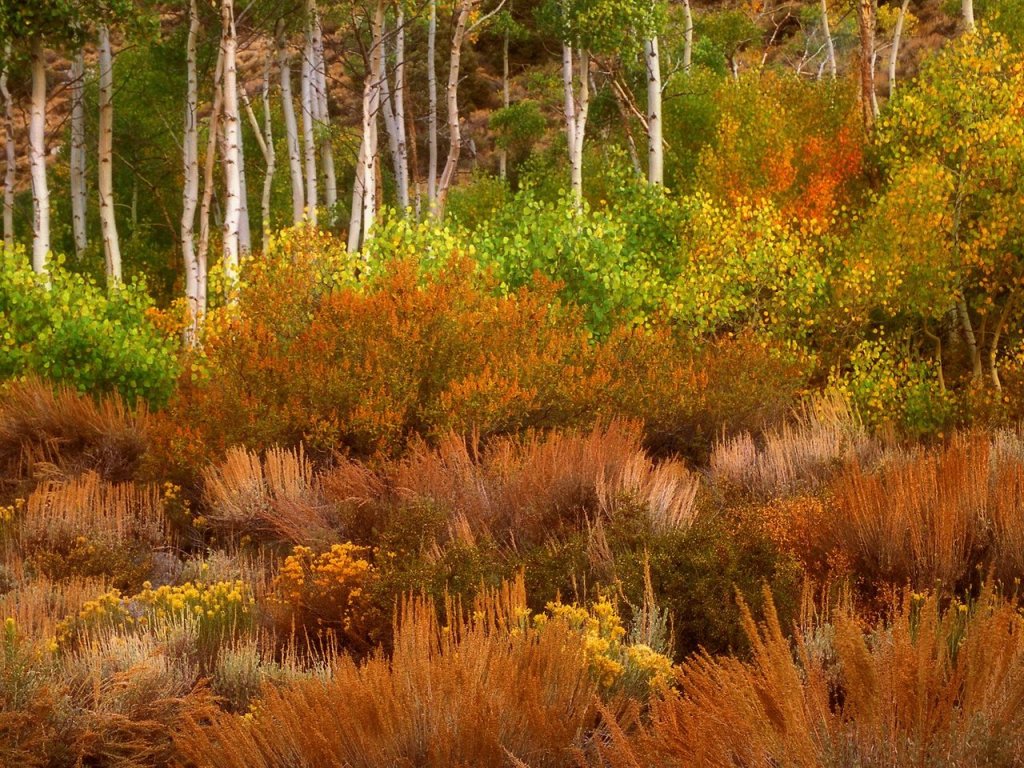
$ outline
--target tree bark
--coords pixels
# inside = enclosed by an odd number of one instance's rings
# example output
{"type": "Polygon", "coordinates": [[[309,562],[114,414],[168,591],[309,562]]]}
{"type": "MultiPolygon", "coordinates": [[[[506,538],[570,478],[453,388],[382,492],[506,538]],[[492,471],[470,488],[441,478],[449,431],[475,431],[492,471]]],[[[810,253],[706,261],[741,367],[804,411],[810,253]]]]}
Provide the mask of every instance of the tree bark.
{"type": "Polygon", "coordinates": [[[361,244],[365,246],[371,237],[377,206],[377,177],[376,170],[378,143],[377,117],[380,110],[381,82],[384,74],[383,59],[383,39],[384,7],[383,0],[377,0],[372,25],[372,44],[368,77],[364,86],[363,147],[363,157],[364,163],[362,171],[363,197],[363,206],[361,226],[362,231],[361,244]]]}
{"type": "Polygon", "coordinates": [[[47,274],[47,267],[50,251],[50,202],[46,166],[46,148],[45,123],[47,92],[45,52],[41,38],[35,38],[32,48],[32,96],[29,132],[30,136],[29,151],[34,215],[33,220],[33,240],[32,259],[33,269],[40,274],[47,274]]]}
{"type": "Polygon", "coordinates": [[[301,68],[301,84],[300,93],[303,139],[303,147],[305,186],[305,214],[311,224],[317,224],[318,184],[316,161],[315,118],[315,108],[313,94],[313,49],[311,25],[307,22],[301,68]]]}
{"type": "MultiPolygon", "coordinates": [[[[387,56],[385,48],[383,56],[382,76],[378,82],[381,89],[381,110],[384,121],[395,178],[399,201],[399,208],[404,209],[406,205],[402,203],[403,171],[399,145],[400,141],[398,120],[393,106],[393,96],[386,67],[387,56]]],[[[385,24],[382,40],[382,46],[387,36],[387,29],[385,24]]]]}
{"type": "Polygon", "coordinates": [[[223,159],[225,179],[225,201],[222,260],[225,278],[229,291],[237,281],[239,264],[239,231],[241,210],[240,143],[236,55],[237,41],[234,24],[233,0],[222,0],[222,7],[223,97],[223,159]]]}
{"type": "Polygon", "coordinates": [[[276,168],[276,150],[274,144],[273,125],[270,94],[271,84],[271,59],[268,55],[266,60],[262,94],[263,116],[263,149],[266,165],[261,203],[261,231],[263,236],[262,245],[266,249],[266,234],[271,231],[271,207],[273,184],[276,168]]]}
{"type": "Polygon", "coordinates": [[[834,42],[829,25],[827,0],[821,0],[822,28],[825,39],[826,55],[826,59],[829,72],[832,79],[835,80],[837,76],[837,63],[834,42]]]}
{"type": "Polygon", "coordinates": [[[684,22],[684,37],[683,64],[684,72],[689,74],[692,68],[693,35],[694,29],[692,10],[690,0],[683,0],[684,22]]]}
{"type": "MultiPolygon", "coordinates": [[[[200,234],[197,258],[205,276],[208,260],[210,237],[210,221],[214,190],[214,175],[217,153],[218,138],[221,132],[221,113],[223,97],[223,69],[224,63],[223,48],[220,47],[214,77],[214,96],[210,119],[209,131],[203,173],[203,194],[200,210],[200,234]]],[[[205,308],[205,294],[202,304],[205,308]]]]}
{"type": "Polygon", "coordinates": [[[582,164],[583,144],[589,107],[589,56],[587,50],[580,50],[577,58],[579,65],[579,94],[577,98],[574,80],[574,56],[572,46],[563,43],[563,62],[564,112],[571,176],[571,190],[577,206],[582,205],[582,164]]]}
{"type": "Polygon", "coordinates": [[[6,163],[4,181],[3,220],[3,229],[4,245],[6,249],[14,249],[14,197],[16,178],[16,150],[14,130],[14,124],[13,101],[8,88],[8,70],[11,53],[11,48],[9,43],[5,46],[2,69],[0,67],[0,96],[3,100],[5,145],[5,157],[6,163]]]}
{"type": "Polygon", "coordinates": [[[899,11],[894,29],[893,36],[892,47],[890,53],[888,70],[889,80],[889,99],[893,98],[896,89],[897,71],[898,61],[902,35],[905,19],[910,0],[903,0],[899,11]]]}
{"type": "Polygon", "coordinates": [[[860,41],[860,49],[861,104],[862,118],[865,133],[870,133],[874,125],[875,114],[873,104],[874,83],[872,62],[874,49],[875,25],[874,0],[857,0],[858,22],[860,41]]]}
{"type": "Polygon", "coordinates": [[[181,236],[185,275],[185,292],[190,314],[190,323],[186,330],[186,342],[190,345],[195,343],[199,325],[205,309],[205,294],[206,273],[205,264],[201,264],[195,249],[194,225],[199,193],[198,114],[197,40],[199,31],[197,0],[190,0],[189,13],[189,28],[186,51],[187,88],[183,143],[183,211],[181,221],[181,236]]]}
{"type": "Polygon", "coordinates": [[[399,169],[396,174],[398,178],[398,203],[403,212],[410,206],[408,144],[406,128],[405,94],[406,90],[405,69],[405,23],[404,10],[400,5],[396,22],[395,59],[395,86],[393,95],[395,119],[397,124],[399,169]]]}
{"type": "Polygon", "coordinates": [[[648,179],[651,184],[660,185],[664,184],[664,156],[662,132],[662,100],[660,62],[657,36],[644,42],[648,81],[647,106],[648,150],[649,154],[648,171],[648,179]]]}
{"type": "Polygon", "coordinates": [[[362,223],[364,188],[363,177],[366,163],[364,155],[366,151],[366,135],[367,127],[365,121],[365,116],[369,110],[369,94],[364,83],[363,106],[364,121],[363,126],[363,135],[357,156],[353,184],[347,242],[347,249],[349,253],[354,253],[359,250],[362,232],[362,223]]]}
{"type": "Polygon", "coordinates": [[[458,105],[458,87],[462,47],[474,0],[461,0],[459,11],[451,43],[449,62],[449,73],[446,91],[446,100],[449,135],[449,150],[444,168],[439,181],[434,216],[442,217],[448,192],[456,178],[461,151],[461,132],[458,105]]]}
{"type": "Polygon", "coordinates": [[[315,0],[307,0],[307,12],[311,23],[313,55],[313,80],[317,121],[320,125],[319,137],[321,163],[324,176],[324,184],[325,206],[332,211],[337,203],[337,186],[333,147],[331,138],[326,61],[321,17],[315,0]]]}
{"type": "Polygon", "coordinates": [[[240,258],[251,254],[252,248],[252,239],[248,199],[248,193],[246,169],[244,131],[241,124],[241,116],[239,112],[237,155],[238,159],[239,187],[239,209],[238,242],[240,258]]]}
{"type": "MultiPolygon", "coordinates": [[[[503,108],[508,109],[510,105],[509,62],[509,31],[506,29],[503,36],[502,59],[502,86],[503,108]]],[[[507,151],[504,147],[499,150],[499,177],[504,180],[507,176],[507,151]]]]}
{"type": "Polygon", "coordinates": [[[303,220],[304,210],[304,183],[297,121],[291,79],[291,64],[283,22],[279,22],[277,30],[278,59],[282,106],[285,121],[286,143],[288,149],[290,178],[292,193],[293,223],[298,224],[303,220]]]}
{"type": "Polygon", "coordinates": [[[87,210],[86,174],[86,121],[84,97],[85,68],[83,51],[79,49],[73,60],[70,76],[71,108],[71,135],[69,165],[71,200],[72,206],[72,228],[76,254],[80,259],[88,245],[86,222],[87,210]]]}
{"type": "Polygon", "coordinates": [[[108,281],[114,285],[122,281],[122,266],[114,204],[112,164],[113,166],[113,60],[110,41],[109,30],[105,25],[99,29],[99,142],[97,160],[100,222],[108,281]]]}
{"type": "Polygon", "coordinates": [[[436,66],[437,0],[429,0],[429,11],[427,53],[428,118],[428,168],[427,187],[428,209],[433,212],[437,194],[438,133],[437,83],[436,66]]]}
{"type": "Polygon", "coordinates": [[[965,27],[968,32],[972,32],[976,29],[976,25],[974,11],[973,0],[962,0],[962,14],[965,27]]]}

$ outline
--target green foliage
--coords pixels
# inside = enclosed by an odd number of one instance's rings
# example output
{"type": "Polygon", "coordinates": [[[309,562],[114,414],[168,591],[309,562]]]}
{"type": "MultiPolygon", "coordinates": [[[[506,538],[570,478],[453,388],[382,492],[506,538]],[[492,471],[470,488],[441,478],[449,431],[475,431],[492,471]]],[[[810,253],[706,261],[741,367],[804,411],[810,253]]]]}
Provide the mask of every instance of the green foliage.
{"type": "Polygon", "coordinates": [[[51,268],[49,282],[32,272],[23,253],[17,251],[4,255],[0,275],[0,377],[7,378],[35,374],[53,381],[70,384],[81,390],[96,393],[116,391],[130,400],[140,398],[160,404],[170,396],[177,373],[176,344],[155,326],[149,316],[152,306],[142,283],[121,286],[104,291],[88,278],[67,271],[56,259],[51,268]]]}
{"type": "Polygon", "coordinates": [[[547,0],[537,8],[538,23],[544,30],[566,44],[596,53],[617,53],[634,45],[639,45],[636,41],[655,34],[660,23],[661,11],[659,4],[641,0],[547,0]]]}
{"type": "Polygon", "coordinates": [[[833,373],[831,384],[839,391],[849,398],[867,423],[874,426],[885,424],[895,426],[912,434],[931,434],[946,428],[952,419],[954,402],[942,386],[934,361],[918,359],[905,339],[901,342],[884,337],[864,340],[853,350],[846,372],[842,374],[833,373]]]}

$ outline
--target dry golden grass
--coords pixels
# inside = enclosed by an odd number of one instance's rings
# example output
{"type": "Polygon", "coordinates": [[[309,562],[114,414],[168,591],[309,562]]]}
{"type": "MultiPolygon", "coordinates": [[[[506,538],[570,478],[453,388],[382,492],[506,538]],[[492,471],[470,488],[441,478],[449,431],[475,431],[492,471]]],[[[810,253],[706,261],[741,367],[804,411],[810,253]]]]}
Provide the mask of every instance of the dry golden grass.
{"type": "Polygon", "coordinates": [[[206,518],[214,527],[234,535],[248,534],[275,538],[298,543],[330,539],[331,515],[319,487],[319,481],[303,450],[270,449],[262,456],[236,446],[228,451],[224,461],[220,465],[207,468],[203,474],[207,511],[206,518]]]}
{"type": "Polygon", "coordinates": [[[147,448],[148,414],[143,404],[132,410],[115,394],[98,401],[67,387],[56,388],[37,379],[9,384],[0,397],[0,474],[3,482],[21,481],[42,476],[70,476],[85,471],[96,471],[104,480],[122,482],[132,478],[138,463],[147,448]]]}
{"type": "Polygon", "coordinates": [[[828,544],[845,553],[859,574],[886,583],[900,585],[908,582],[926,587],[939,581],[950,587],[962,586],[965,579],[973,578],[974,566],[980,562],[986,546],[989,527],[988,512],[990,493],[990,444],[986,437],[959,436],[938,452],[895,453],[877,469],[867,473],[858,462],[849,466],[833,485],[834,503],[826,505],[822,533],[828,544]]]}
{"type": "Polygon", "coordinates": [[[188,722],[175,739],[189,766],[225,768],[352,766],[366,768],[530,765],[534,767],[572,765],[571,749],[580,743],[593,714],[594,687],[580,640],[558,626],[540,632],[527,628],[510,632],[526,602],[521,581],[480,599],[468,617],[449,604],[446,625],[440,625],[434,605],[416,598],[403,605],[392,658],[379,655],[360,665],[345,657],[336,662],[329,681],[311,680],[266,689],[251,719],[222,713],[188,722]]]}
{"type": "Polygon", "coordinates": [[[618,420],[584,433],[567,431],[534,434],[525,438],[497,438],[484,444],[478,439],[448,434],[435,449],[423,443],[415,444],[406,458],[380,466],[375,473],[358,464],[344,462],[326,476],[323,483],[331,499],[353,508],[372,509],[383,501],[436,505],[450,513],[451,536],[462,539],[493,538],[504,541],[543,542],[554,532],[590,521],[599,514],[614,515],[623,503],[640,505],[656,528],[687,528],[695,516],[699,478],[679,461],[653,461],[641,446],[642,429],[636,422],[618,420]]]}
{"type": "Polygon", "coordinates": [[[753,436],[746,432],[721,441],[714,447],[710,460],[711,478],[717,484],[741,489],[759,496],[775,496],[818,485],[846,461],[875,453],[876,449],[857,416],[846,401],[837,396],[822,396],[805,404],[794,423],[787,423],[764,434],[760,447],[753,436]]]}
{"type": "Polygon", "coordinates": [[[23,581],[9,591],[0,595],[0,623],[11,617],[24,636],[40,642],[48,640],[54,636],[57,623],[69,616],[76,615],[84,604],[110,589],[108,581],[101,578],[73,578],[57,582],[42,578],[23,581]]]}
{"type": "Polygon", "coordinates": [[[896,604],[888,620],[867,632],[848,606],[837,612],[829,643],[790,642],[769,605],[766,622],[758,627],[747,611],[744,620],[754,653],[750,661],[700,655],[683,664],[678,674],[680,693],[666,692],[652,700],[649,725],[627,729],[612,722],[592,744],[590,765],[612,768],[646,766],[685,766],[689,768],[729,768],[745,766],[937,768],[1019,765],[1024,755],[1024,626],[1016,602],[1005,601],[987,587],[970,610],[956,604],[943,611],[937,598],[906,594],[896,604]]]}
{"type": "Polygon", "coordinates": [[[85,537],[89,539],[154,546],[168,541],[169,534],[160,491],[155,485],[128,483],[111,484],[92,471],[66,481],[47,481],[40,485],[28,498],[23,516],[18,527],[22,542],[51,543],[85,537]]]}

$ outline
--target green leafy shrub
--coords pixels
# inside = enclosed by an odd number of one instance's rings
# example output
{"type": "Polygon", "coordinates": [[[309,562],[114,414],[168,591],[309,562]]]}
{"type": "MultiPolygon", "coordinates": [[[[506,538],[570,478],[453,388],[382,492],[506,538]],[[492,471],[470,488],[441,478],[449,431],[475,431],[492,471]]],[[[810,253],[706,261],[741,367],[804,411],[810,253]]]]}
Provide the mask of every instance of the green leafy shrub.
{"type": "Polygon", "coordinates": [[[142,283],[120,286],[104,291],[91,281],[64,268],[58,261],[52,265],[48,280],[32,272],[20,250],[5,255],[0,264],[0,378],[20,377],[32,374],[94,393],[117,392],[129,400],[143,399],[156,404],[166,401],[172,392],[178,367],[175,352],[176,343],[157,328],[151,317],[152,304],[142,283]]]}

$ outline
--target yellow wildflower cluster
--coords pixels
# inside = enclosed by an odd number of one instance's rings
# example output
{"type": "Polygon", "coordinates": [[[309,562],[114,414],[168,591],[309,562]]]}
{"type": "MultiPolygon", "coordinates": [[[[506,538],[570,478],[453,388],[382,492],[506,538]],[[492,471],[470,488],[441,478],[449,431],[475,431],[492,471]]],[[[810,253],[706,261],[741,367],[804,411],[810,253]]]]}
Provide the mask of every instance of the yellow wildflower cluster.
{"type": "Polygon", "coordinates": [[[306,546],[296,546],[285,560],[273,584],[273,602],[295,611],[311,613],[320,625],[327,623],[340,623],[346,630],[351,628],[354,616],[365,607],[367,585],[377,575],[367,557],[368,549],[348,542],[333,545],[326,552],[318,553],[306,546]]]}
{"type": "Polygon", "coordinates": [[[13,522],[19,514],[24,506],[25,500],[21,498],[17,498],[12,505],[0,506],[0,526],[7,525],[13,522]]]}
{"type": "Polygon", "coordinates": [[[625,629],[615,607],[605,596],[588,607],[553,602],[546,605],[546,613],[534,616],[534,625],[540,628],[550,621],[562,622],[582,635],[586,654],[593,673],[602,687],[610,688],[622,682],[639,683],[645,685],[668,682],[672,672],[672,662],[668,657],[643,644],[631,644],[627,642],[625,629]]]}
{"type": "Polygon", "coordinates": [[[144,583],[142,592],[130,597],[123,596],[118,589],[111,590],[84,604],[78,615],[64,620],[57,627],[57,642],[66,643],[78,634],[102,627],[152,628],[187,620],[195,621],[200,632],[218,628],[231,629],[248,620],[254,600],[245,582],[237,580],[211,583],[189,583],[173,586],[165,585],[154,590],[149,582],[144,583]]]}

